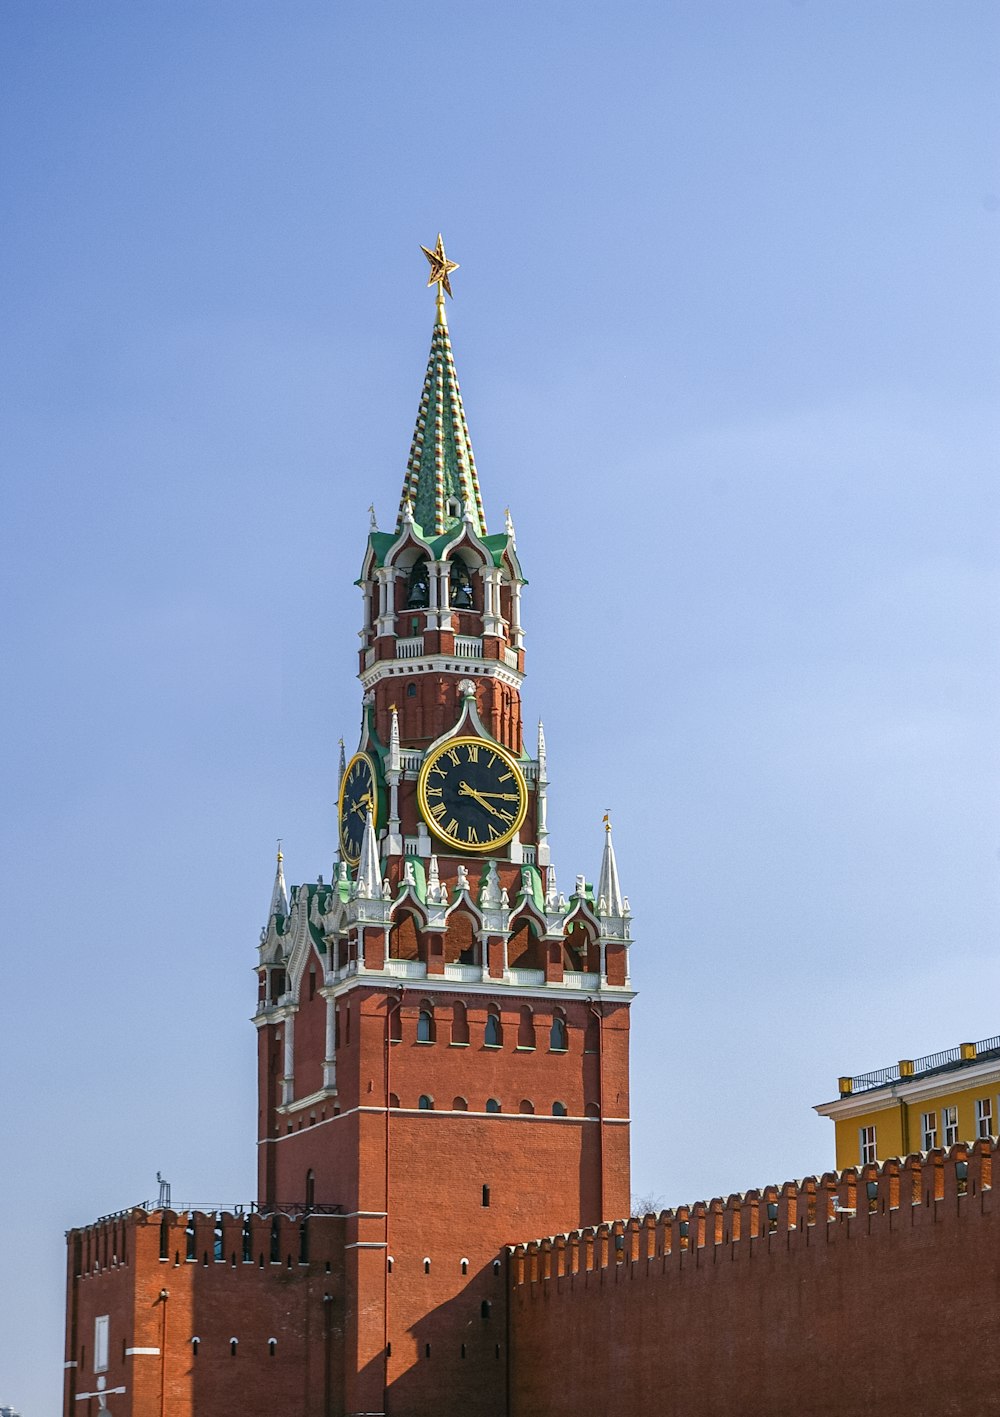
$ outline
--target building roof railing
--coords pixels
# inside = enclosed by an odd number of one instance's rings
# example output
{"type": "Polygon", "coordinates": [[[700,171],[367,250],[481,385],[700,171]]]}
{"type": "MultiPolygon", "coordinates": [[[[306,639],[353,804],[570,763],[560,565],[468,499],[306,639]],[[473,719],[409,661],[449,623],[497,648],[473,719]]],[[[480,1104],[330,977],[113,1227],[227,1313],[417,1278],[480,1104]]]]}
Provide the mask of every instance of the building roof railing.
{"type": "Polygon", "coordinates": [[[938,1072],[966,1066],[977,1061],[1000,1056],[1000,1034],[974,1043],[962,1043],[952,1048],[914,1059],[903,1059],[896,1064],[859,1075],[840,1077],[839,1090],[842,1097],[873,1090],[899,1082],[911,1080],[938,1072]]]}
{"type": "Polygon", "coordinates": [[[345,1208],[339,1204],[325,1204],[298,1202],[261,1204],[257,1202],[176,1202],[169,1199],[162,1202],[158,1200],[145,1200],[125,1209],[101,1216],[88,1224],[95,1226],[126,1218],[135,1210],[142,1210],[148,1213],[167,1211],[178,1214],[199,1212],[205,1214],[231,1214],[235,1216],[250,1216],[256,1214],[264,1216],[281,1215],[298,1218],[314,1215],[326,1216],[343,1214],[345,1208]]]}

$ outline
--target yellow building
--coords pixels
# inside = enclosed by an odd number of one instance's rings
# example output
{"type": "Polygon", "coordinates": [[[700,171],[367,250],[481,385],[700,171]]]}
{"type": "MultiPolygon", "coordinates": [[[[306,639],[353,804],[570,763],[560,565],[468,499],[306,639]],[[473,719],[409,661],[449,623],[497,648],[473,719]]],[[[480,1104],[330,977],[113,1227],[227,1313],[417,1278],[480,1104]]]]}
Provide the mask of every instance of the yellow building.
{"type": "Polygon", "coordinates": [[[814,1107],[820,1115],[834,1119],[836,1140],[836,1167],[840,1169],[990,1136],[1000,1133],[1000,1035],[975,1043],[967,1043],[923,1058],[901,1060],[896,1064],[863,1075],[839,1078],[839,1099],[814,1107]]]}

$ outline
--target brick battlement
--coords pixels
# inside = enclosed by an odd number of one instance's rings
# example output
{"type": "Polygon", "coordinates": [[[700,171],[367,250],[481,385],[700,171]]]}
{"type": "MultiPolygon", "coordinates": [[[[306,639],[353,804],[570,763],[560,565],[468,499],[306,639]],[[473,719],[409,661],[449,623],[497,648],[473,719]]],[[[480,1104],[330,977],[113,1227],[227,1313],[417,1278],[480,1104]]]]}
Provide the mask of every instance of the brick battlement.
{"type": "Polygon", "coordinates": [[[700,1251],[725,1246],[734,1247],[760,1241],[770,1253],[788,1251],[816,1226],[837,1226],[837,1240],[888,1232],[902,1222],[893,1218],[905,1205],[911,1208],[905,1224],[935,1223],[938,1204],[957,1206],[966,1197],[971,1201],[991,1190],[992,1161],[1000,1141],[993,1139],[951,1147],[793,1181],[666,1210],[515,1245],[509,1248],[512,1287],[532,1286],[539,1281],[623,1267],[624,1278],[636,1275],[636,1266],[659,1261],[681,1272],[700,1251]]]}
{"type": "Polygon", "coordinates": [[[574,1417],[581,1409],[607,1414],[651,1412],[667,1417],[844,1417],[880,1409],[965,1416],[996,1410],[995,1371],[1000,1352],[992,1297],[1000,1284],[1000,1231],[992,1201],[992,1167],[1000,1142],[993,1138],[796,1181],[537,1240],[509,1248],[511,1417],[574,1417]],[[586,1364],[553,1363],[556,1352],[587,1354],[586,1364]],[[977,1354],[958,1369],[938,1355],[977,1354]]]}

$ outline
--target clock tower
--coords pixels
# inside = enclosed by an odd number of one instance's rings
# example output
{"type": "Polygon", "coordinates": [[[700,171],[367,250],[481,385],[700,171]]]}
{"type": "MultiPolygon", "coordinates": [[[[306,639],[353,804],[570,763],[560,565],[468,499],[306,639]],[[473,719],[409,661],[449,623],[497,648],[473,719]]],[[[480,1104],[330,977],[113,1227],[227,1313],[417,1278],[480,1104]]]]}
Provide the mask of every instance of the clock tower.
{"type": "Polygon", "coordinates": [[[546,744],[540,724],[532,756],[524,747],[520,690],[525,671],[521,568],[510,513],[500,532],[489,532],[452,352],[444,302],[453,269],[440,239],[426,254],[438,296],[430,352],[395,525],[381,531],[373,515],[360,573],[362,723],[349,760],[341,750],[337,856],[332,877],[286,889],[281,855],[259,951],[259,1202],[265,1210],[338,1210],[346,1219],[345,1299],[330,1321],[344,1336],[345,1414],[504,1413],[506,1361],[504,1246],[528,1234],[558,1233],[629,1213],[628,1048],[630,912],[620,884],[608,823],[597,890],[581,874],[567,893],[558,887],[548,841],[546,744]]]}

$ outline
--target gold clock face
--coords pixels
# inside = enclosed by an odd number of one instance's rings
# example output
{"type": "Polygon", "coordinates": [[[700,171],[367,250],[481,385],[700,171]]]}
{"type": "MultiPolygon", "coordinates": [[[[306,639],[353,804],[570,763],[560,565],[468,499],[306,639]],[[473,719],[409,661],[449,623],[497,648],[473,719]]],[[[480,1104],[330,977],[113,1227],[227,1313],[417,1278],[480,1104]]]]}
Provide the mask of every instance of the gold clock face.
{"type": "Polygon", "coordinates": [[[502,748],[478,738],[453,738],[439,747],[424,761],[418,780],[418,797],[421,813],[431,829],[443,842],[463,850],[486,852],[500,847],[515,835],[524,822],[528,803],[527,790],[523,776],[514,758],[502,748]]]}
{"type": "Polygon", "coordinates": [[[368,811],[371,811],[374,827],[378,828],[378,798],[374,763],[366,753],[356,753],[346,767],[341,785],[338,809],[341,851],[344,858],[352,865],[356,865],[360,858],[362,842],[368,811]]]}

